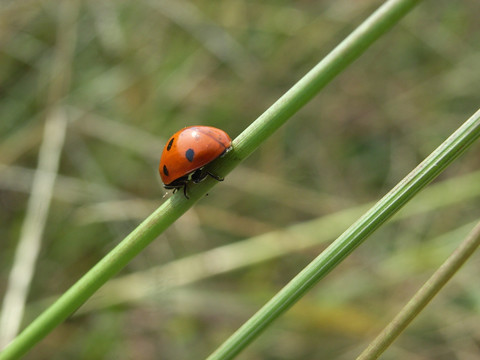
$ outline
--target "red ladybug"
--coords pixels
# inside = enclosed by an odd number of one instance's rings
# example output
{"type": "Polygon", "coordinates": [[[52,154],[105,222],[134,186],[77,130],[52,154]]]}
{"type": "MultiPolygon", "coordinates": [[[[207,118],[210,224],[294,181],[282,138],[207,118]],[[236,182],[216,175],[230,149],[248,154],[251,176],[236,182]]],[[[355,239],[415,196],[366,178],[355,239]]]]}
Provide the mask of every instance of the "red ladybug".
{"type": "Polygon", "coordinates": [[[197,183],[210,176],[219,181],[223,179],[205,170],[204,166],[221,156],[231,149],[231,140],[228,134],[221,130],[213,127],[205,126],[191,126],[183,129],[175,133],[168,141],[162,153],[159,166],[160,175],[166,189],[174,189],[174,192],[182,188],[185,196],[188,200],[187,189],[187,184],[191,181],[197,183]]]}

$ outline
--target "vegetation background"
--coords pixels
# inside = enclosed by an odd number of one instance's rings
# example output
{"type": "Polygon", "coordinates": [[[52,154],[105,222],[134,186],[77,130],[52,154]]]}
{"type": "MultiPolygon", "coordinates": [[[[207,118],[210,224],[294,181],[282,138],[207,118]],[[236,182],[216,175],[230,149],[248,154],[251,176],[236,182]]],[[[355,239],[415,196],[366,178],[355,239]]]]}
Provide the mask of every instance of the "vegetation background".
{"type": "MultiPolygon", "coordinates": [[[[57,0],[2,2],[0,17],[0,294],[4,294],[24,218],[49,106],[53,103],[63,108],[69,120],[59,170],[23,325],[28,324],[55,296],[66,290],[162,202],[164,194],[157,170],[158,161],[167,137],[184,126],[201,124],[222,128],[235,137],[383,2],[379,1],[190,1],[182,0],[101,2],[90,0],[72,2],[68,14],[74,21],[61,24],[65,17],[57,0]],[[55,58],[63,58],[57,41],[67,31],[73,36],[71,59],[57,65],[55,58]],[[59,75],[66,87],[60,92],[50,90],[59,75]]],[[[253,155],[129,265],[118,278],[105,286],[104,292],[41,342],[25,359],[196,359],[206,357],[356,218],[349,210],[379,199],[478,108],[480,89],[480,1],[425,1],[324,90],[253,155]],[[307,236],[292,236],[298,226],[334,213],[345,214],[340,222],[325,221],[307,236]],[[232,244],[241,244],[253,240],[254,249],[241,254],[232,244]],[[274,242],[284,234],[294,245],[274,242]],[[264,233],[274,250],[257,240],[264,233]],[[265,260],[248,260],[264,253],[265,260]]],[[[476,145],[435,182],[438,191],[415,201],[363,245],[245,351],[239,359],[353,359],[443,261],[477,220],[480,208],[478,179],[469,175],[480,168],[480,145],[476,145]]],[[[385,355],[384,359],[477,359],[480,348],[480,294],[478,284],[480,265],[477,254],[385,355]]]]}

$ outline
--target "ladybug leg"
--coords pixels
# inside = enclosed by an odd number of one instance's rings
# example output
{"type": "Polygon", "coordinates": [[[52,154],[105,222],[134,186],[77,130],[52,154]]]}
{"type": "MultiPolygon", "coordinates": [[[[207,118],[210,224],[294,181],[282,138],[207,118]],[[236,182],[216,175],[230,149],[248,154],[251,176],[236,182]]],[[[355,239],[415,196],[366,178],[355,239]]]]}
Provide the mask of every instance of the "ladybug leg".
{"type": "Polygon", "coordinates": [[[222,177],[220,177],[214,174],[207,171],[206,170],[206,175],[207,175],[213,178],[218,181],[224,181],[224,178],[222,177]]]}
{"type": "Polygon", "coordinates": [[[218,181],[223,181],[224,179],[208,171],[204,168],[200,168],[202,169],[199,169],[192,174],[192,179],[194,183],[198,183],[205,179],[208,175],[209,176],[213,178],[218,181]]]}
{"type": "Polygon", "coordinates": [[[186,199],[189,199],[189,196],[187,194],[187,183],[185,183],[183,187],[183,189],[184,195],[186,199]]]}
{"type": "Polygon", "coordinates": [[[207,174],[204,168],[201,168],[197,170],[192,174],[191,179],[194,183],[198,183],[205,179],[207,175],[207,174]]]}

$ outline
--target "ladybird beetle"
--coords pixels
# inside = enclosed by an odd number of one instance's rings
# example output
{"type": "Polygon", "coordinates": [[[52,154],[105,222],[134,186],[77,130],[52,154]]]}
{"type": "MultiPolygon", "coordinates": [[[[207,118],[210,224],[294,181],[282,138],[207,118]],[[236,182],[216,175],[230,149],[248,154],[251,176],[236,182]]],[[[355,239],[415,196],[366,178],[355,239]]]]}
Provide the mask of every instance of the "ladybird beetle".
{"type": "Polygon", "coordinates": [[[223,181],[223,179],[205,170],[204,166],[223,155],[231,149],[231,140],[228,134],[222,130],[213,127],[205,126],[189,126],[177,132],[170,138],[165,146],[161,156],[159,167],[160,175],[166,189],[173,189],[175,192],[182,188],[185,196],[188,200],[187,189],[187,184],[191,181],[197,183],[209,176],[219,181],[223,181]]]}

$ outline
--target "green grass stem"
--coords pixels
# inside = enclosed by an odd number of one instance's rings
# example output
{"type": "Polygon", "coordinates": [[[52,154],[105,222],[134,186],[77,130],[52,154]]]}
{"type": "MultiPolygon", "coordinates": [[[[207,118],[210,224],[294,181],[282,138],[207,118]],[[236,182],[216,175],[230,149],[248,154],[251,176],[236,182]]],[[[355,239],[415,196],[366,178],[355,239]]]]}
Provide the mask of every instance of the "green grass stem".
{"type": "Polygon", "coordinates": [[[381,36],[389,30],[404,16],[423,0],[388,0],[380,7],[337,46],[321,61],[271,106],[233,141],[235,151],[227,155],[228,161],[223,162],[217,168],[220,174],[225,174],[233,169],[237,164],[245,159],[294,114],[307,103],[324,87],[358,57],[381,36]]]}
{"type": "Polygon", "coordinates": [[[480,137],[480,109],[469,119],[431,154],[358,220],[352,225],[266,304],[217,349],[208,359],[210,360],[231,359],[241,351],[271,323],[302,297],[311,287],[332,270],[382,224],[390,218],[398,211],[416,194],[437,176],[453,161],[457,158],[476,140],[480,137]]]}
{"type": "Polygon", "coordinates": [[[465,239],[434,274],[429,279],[405,306],[360,355],[356,360],[370,360],[377,359],[425,307],[453,276],[476,250],[480,244],[480,223],[478,223],[465,239]]]}

